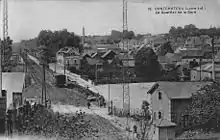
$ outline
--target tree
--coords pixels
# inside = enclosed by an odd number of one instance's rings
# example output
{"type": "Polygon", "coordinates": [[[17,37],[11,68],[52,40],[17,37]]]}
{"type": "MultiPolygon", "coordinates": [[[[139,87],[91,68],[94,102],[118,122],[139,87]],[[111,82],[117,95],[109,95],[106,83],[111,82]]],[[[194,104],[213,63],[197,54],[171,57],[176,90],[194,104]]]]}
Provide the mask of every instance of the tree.
{"type": "Polygon", "coordinates": [[[148,102],[144,100],[142,103],[141,109],[141,113],[139,114],[135,114],[137,115],[132,116],[138,123],[140,128],[141,138],[141,140],[145,140],[148,136],[149,133],[149,129],[152,123],[152,119],[151,114],[149,107],[150,104],[148,102]]]}
{"type": "Polygon", "coordinates": [[[134,38],[135,36],[134,32],[133,31],[129,31],[125,30],[124,32],[123,30],[123,38],[125,39],[129,39],[129,40],[134,38]]]}
{"type": "Polygon", "coordinates": [[[169,31],[170,34],[173,35],[176,33],[176,28],[173,26],[172,25],[169,31]]]}
{"type": "Polygon", "coordinates": [[[193,61],[190,61],[189,64],[190,68],[198,67],[199,65],[199,63],[195,60],[197,59],[193,59],[193,61]]]}
{"type": "Polygon", "coordinates": [[[212,82],[214,83],[208,84],[200,89],[197,93],[192,96],[192,103],[189,107],[187,111],[189,112],[190,116],[192,119],[192,127],[203,128],[207,129],[208,131],[211,130],[218,131],[219,133],[220,119],[220,83],[216,82],[212,82]]]}
{"type": "Polygon", "coordinates": [[[143,78],[144,81],[151,81],[155,80],[160,76],[161,72],[161,68],[159,63],[157,59],[157,55],[155,53],[152,48],[142,48],[140,51],[139,50],[135,56],[135,70],[137,77],[142,78],[143,78]]]}
{"type": "Polygon", "coordinates": [[[159,55],[164,56],[168,53],[174,53],[174,52],[170,43],[171,42],[167,42],[165,43],[161,46],[159,51],[159,55]]]}
{"type": "Polygon", "coordinates": [[[81,45],[81,41],[80,37],[73,32],[68,32],[67,29],[62,29],[64,30],[56,31],[53,32],[49,30],[42,30],[39,34],[37,38],[37,46],[43,45],[47,47],[50,51],[50,53],[51,51],[54,57],[55,55],[55,53],[60,49],[67,46],[72,47],[79,49],[80,54],[83,50],[83,46],[81,45]]]}

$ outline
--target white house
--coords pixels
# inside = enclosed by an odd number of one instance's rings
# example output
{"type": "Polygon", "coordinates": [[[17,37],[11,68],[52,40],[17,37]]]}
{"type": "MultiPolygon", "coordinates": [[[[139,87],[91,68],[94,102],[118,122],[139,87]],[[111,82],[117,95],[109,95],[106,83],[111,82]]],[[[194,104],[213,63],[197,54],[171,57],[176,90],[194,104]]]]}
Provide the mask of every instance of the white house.
{"type": "Polygon", "coordinates": [[[72,47],[63,47],[65,48],[61,48],[56,54],[57,63],[61,64],[62,66],[66,65],[65,66],[75,67],[77,69],[81,68],[80,67],[81,61],[80,61],[82,58],[79,52],[79,50],[72,47]]]}
{"type": "Polygon", "coordinates": [[[207,83],[208,82],[158,82],[157,81],[158,87],[151,92],[147,93],[151,95],[151,105],[153,116],[153,124],[151,128],[150,133],[151,138],[148,139],[159,140],[174,140],[175,138],[176,132],[178,132],[182,131],[185,126],[187,126],[187,120],[183,122],[182,119],[182,114],[186,108],[191,102],[191,98],[193,93],[194,93],[207,83]]]}
{"type": "MultiPolygon", "coordinates": [[[[205,64],[200,67],[201,66],[193,68],[191,71],[191,81],[209,80],[212,79],[212,69],[213,69],[212,65],[213,67],[212,63],[209,63],[205,64]]],[[[215,64],[215,78],[216,80],[220,80],[220,64],[215,64]]]]}

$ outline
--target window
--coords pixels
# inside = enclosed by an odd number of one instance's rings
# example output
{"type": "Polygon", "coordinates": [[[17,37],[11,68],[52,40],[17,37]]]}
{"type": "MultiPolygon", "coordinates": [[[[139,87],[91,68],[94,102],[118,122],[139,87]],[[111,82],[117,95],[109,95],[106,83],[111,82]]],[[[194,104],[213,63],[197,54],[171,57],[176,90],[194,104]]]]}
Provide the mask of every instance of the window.
{"type": "Polygon", "coordinates": [[[74,60],[75,65],[77,62],[77,60],[74,60]]]}
{"type": "Polygon", "coordinates": [[[155,121],[156,119],[156,112],[154,112],[154,116],[153,117],[155,121]]]}
{"type": "Polygon", "coordinates": [[[2,97],[6,97],[7,91],[6,90],[2,90],[2,97]]]}
{"type": "Polygon", "coordinates": [[[162,98],[162,93],[160,91],[158,94],[158,99],[161,100],[162,98]]]}
{"type": "Polygon", "coordinates": [[[158,118],[161,119],[162,115],[162,113],[160,112],[158,112],[158,118]]]}

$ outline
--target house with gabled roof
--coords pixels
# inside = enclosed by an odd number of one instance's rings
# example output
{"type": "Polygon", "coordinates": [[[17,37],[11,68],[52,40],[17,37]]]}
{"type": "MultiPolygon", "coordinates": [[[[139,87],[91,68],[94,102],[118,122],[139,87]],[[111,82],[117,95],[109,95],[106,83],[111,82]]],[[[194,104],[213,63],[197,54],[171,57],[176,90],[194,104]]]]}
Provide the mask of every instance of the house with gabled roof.
{"type": "Polygon", "coordinates": [[[152,110],[153,117],[153,121],[154,123],[156,128],[159,129],[157,133],[159,138],[157,139],[160,140],[166,138],[170,139],[174,139],[173,135],[177,135],[179,134],[183,131],[184,127],[188,127],[189,125],[189,120],[187,120],[186,116],[182,116],[185,110],[191,103],[191,99],[192,95],[198,93],[196,92],[204,86],[210,84],[210,82],[157,82],[158,86],[157,87],[154,91],[150,92],[147,93],[151,95],[151,98],[150,103],[152,110]]]}
{"type": "Polygon", "coordinates": [[[193,37],[189,37],[186,39],[185,46],[187,48],[200,48],[204,45],[203,40],[199,37],[195,37],[197,36],[193,37]]]}
{"type": "Polygon", "coordinates": [[[77,69],[81,68],[80,67],[82,56],[80,55],[79,50],[73,47],[63,47],[65,48],[61,48],[56,54],[56,58],[58,63],[63,66],[74,67],[77,69]]]}
{"type": "MultiPolygon", "coordinates": [[[[212,75],[213,67],[212,63],[207,63],[203,65],[198,67],[193,68],[190,73],[191,81],[197,81],[210,80],[212,79],[212,75]]],[[[215,74],[215,78],[216,80],[220,80],[220,64],[219,62],[215,62],[215,66],[214,68],[215,74]]]]}
{"type": "Polygon", "coordinates": [[[104,53],[101,57],[102,59],[108,61],[112,61],[116,55],[116,53],[114,51],[110,50],[108,50],[108,51],[104,53]]]}
{"type": "Polygon", "coordinates": [[[185,50],[180,50],[179,54],[182,56],[182,63],[189,63],[189,62],[194,60],[194,58],[197,62],[201,61],[199,60],[204,58],[204,50],[200,49],[187,49],[185,50]]]}

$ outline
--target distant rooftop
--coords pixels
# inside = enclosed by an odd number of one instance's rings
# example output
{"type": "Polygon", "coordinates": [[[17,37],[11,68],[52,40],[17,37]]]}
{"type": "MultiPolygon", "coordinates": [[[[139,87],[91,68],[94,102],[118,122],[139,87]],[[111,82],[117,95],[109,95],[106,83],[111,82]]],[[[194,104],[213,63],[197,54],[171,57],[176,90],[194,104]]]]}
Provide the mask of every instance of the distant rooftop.
{"type": "MultiPolygon", "coordinates": [[[[201,69],[202,71],[211,72],[212,72],[212,63],[208,63],[203,65],[202,64],[201,69]]],[[[220,64],[215,64],[215,68],[214,66],[215,69],[215,72],[220,72],[220,64]]],[[[199,71],[200,71],[200,66],[195,68],[193,69],[199,71]]]]}

